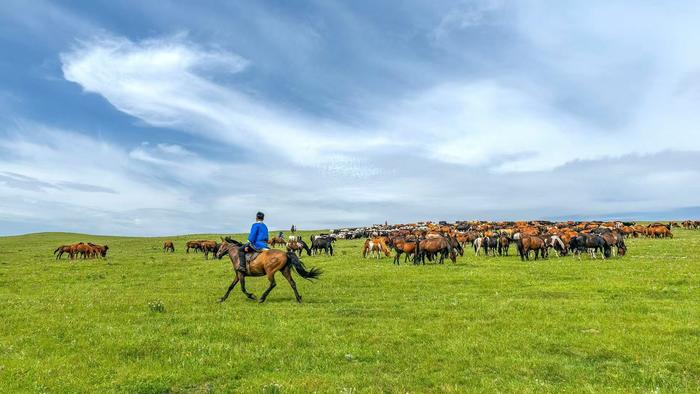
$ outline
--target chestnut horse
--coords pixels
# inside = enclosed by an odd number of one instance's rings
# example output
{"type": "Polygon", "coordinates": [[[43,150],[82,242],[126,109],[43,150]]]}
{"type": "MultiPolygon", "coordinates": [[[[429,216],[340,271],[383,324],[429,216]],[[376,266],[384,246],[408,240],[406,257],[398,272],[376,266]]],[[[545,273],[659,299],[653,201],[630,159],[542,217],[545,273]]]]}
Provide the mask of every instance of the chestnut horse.
{"type": "Polygon", "coordinates": [[[275,273],[281,270],[282,275],[286,278],[295,294],[296,301],[300,303],[302,299],[297,290],[295,281],[293,280],[291,272],[292,268],[303,278],[308,280],[317,279],[322,273],[320,269],[313,267],[308,271],[294,252],[284,252],[280,250],[270,249],[261,252],[256,259],[248,263],[247,268],[247,272],[238,271],[239,265],[239,247],[243,245],[239,242],[227,237],[226,239],[222,238],[222,243],[217,251],[216,256],[219,260],[223,255],[228,254],[233,266],[236,276],[228,288],[224,296],[220,298],[220,302],[225,301],[237,283],[240,282],[242,292],[250,299],[255,300],[255,296],[247,291],[245,287],[245,276],[267,276],[269,282],[269,286],[260,297],[259,302],[263,303],[271,291],[276,286],[275,277],[275,273]]]}
{"type": "Polygon", "coordinates": [[[282,237],[272,236],[274,237],[271,237],[269,242],[270,246],[274,248],[275,246],[280,245],[286,245],[287,241],[282,237]]]}
{"type": "Polygon", "coordinates": [[[175,252],[175,250],[173,242],[168,240],[169,241],[164,241],[163,248],[163,252],[175,252]]]}

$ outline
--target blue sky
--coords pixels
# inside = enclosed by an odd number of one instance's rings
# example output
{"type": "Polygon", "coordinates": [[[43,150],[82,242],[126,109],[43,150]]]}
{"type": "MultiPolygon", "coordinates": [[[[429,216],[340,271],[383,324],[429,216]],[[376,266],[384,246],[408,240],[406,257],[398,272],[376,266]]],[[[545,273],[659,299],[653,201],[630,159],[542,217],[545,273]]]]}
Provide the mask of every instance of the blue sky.
{"type": "Polygon", "coordinates": [[[255,1],[194,3],[174,1],[2,2],[0,15],[0,234],[61,230],[111,234],[155,235],[200,232],[232,232],[246,229],[257,210],[264,210],[272,227],[322,228],[375,223],[424,220],[634,217],[672,217],[700,212],[700,41],[700,2],[560,2],[484,0],[480,1],[312,2],[255,1]]]}

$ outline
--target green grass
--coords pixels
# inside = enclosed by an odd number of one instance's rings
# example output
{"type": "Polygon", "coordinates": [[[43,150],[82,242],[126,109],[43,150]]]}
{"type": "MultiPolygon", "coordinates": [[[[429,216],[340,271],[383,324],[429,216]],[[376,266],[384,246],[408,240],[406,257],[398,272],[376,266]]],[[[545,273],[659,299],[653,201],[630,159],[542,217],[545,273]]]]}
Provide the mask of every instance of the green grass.
{"type": "MultiPolygon", "coordinates": [[[[295,303],[292,291],[282,277],[264,305],[249,301],[236,288],[226,303],[216,303],[232,279],[229,260],[204,261],[201,254],[184,254],[183,241],[201,236],[175,237],[176,254],[162,254],[162,238],[124,238],[55,233],[0,238],[0,392],[349,392],[631,392],[700,392],[700,232],[676,230],[674,240],[629,239],[629,255],[608,261],[565,258],[523,263],[516,258],[475,257],[470,251],[455,264],[393,267],[390,259],[364,260],[360,257],[361,241],[338,241],[336,257],[303,257],[307,266],[321,266],[326,273],[314,284],[297,278],[304,304],[295,303]],[[57,245],[84,240],[110,245],[108,260],[55,261],[50,254],[57,245]]],[[[259,296],[268,284],[265,278],[248,279],[249,290],[259,296]]]]}

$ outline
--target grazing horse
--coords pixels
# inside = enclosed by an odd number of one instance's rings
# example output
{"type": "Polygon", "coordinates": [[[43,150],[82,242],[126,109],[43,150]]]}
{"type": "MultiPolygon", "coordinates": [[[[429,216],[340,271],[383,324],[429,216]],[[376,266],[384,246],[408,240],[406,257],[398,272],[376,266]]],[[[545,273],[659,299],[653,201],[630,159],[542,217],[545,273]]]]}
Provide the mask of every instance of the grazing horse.
{"type": "Polygon", "coordinates": [[[564,256],[568,253],[568,249],[562,239],[557,235],[552,235],[547,237],[545,241],[548,248],[550,247],[553,248],[557,257],[564,256]]]}
{"type": "Polygon", "coordinates": [[[570,240],[569,249],[574,251],[574,256],[578,256],[579,260],[581,252],[586,251],[590,254],[591,258],[596,259],[596,253],[599,249],[603,257],[610,256],[610,248],[601,236],[594,234],[582,234],[576,237],[575,237],[570,240]]]}
{"type": "Polygon", "coordinates": [[[300,258],[302,254],[302,251],[306,251],[308,256],[311,256],[311,251],[307,244],[302,240],[300,236],[290,236],[287,244],[286,245],[287,252],[295,252],[299,254],[300,258]]]}
{"type": "Polygon", "coordinates": [[[91,243],[88,243],[89,247],[90,245],[90,250],[89,257],[93,258],[98,257],[100,257],[105,258],[108,250],[110,248],[106,245],[99,245],[91,243]]]}
{"type": "Polygon", "coordinates": [[[425,264],[425,257],[428,257],[429,261],[432,261],[432,257],[436,256],[439,257],[438,264],[444,264],[444,259],[449,256],[453,263],[456,263],[456,256],[453,252],[451,245],[447,237],[442,237],[427,238],[419,242],[414,259],[414,264],[418,264],[420,263],[425,264]]]}
{"type": "Polygon", "coordinates": [[[617,256],[624,256],[626,252],[626,246],[624,242],[624,236],[616,231],[610,231],[599,234],[605,241],[606,245],[610,251],[606,257],[610,257],[610,254],[617,256]]]}
{"type": "Polygon", "coordinates": [[[538,253],[542,258],[546,258],[546,245],[543,239],[537,236],[530,236],[522,235],[517,242],[518,251],[522,261],[529,260],[529,252],[534,250],[534,256],[536,261],[538,258],[538,253]]]}
{"type": "Polygon", "coordinates": [[[464,250],[461,243],[460,243],[456,237],[448,235],[445,236],[445,237],[450,245],[451,249],[459,254],[459,256],[463,256],[464,254],[464,250]]]}
{"type": "Polygon", "coordinates": [[[259,300],[260,303],[264,302],[269,294],[276,285],[275,278],[275,273],[281,271],[282,275],[287,279],[295,295],[296,301],[301,303],[302,299],[297,290],[296,284],[291,274],[292,268],[303,278],[309,280],[318,279],[322,272],[315,267],[308,270],[294,252],[284,252],[279,250],[271,249],[263,251],[252,261],[247,264],[247,272],[242,272],[238,270],[240,265],[239,260],[239,248],[242,244],[230,238],[222,239],[222,243],[216,253],[216,257],[219,259],[227,253],[230,259],[236,276],[219,302],[225,301],[237,283],[240,282],[242,292],[250,299],[255,300],[255,296],[247,291],[245,287],[245,276],[267,276],[269,282],[269,286],[261,296],[259,300]]]}
{"type": "Polygon", "coordinates": [[[173,252],[174,254],[175,250],[174,245],[172,241],[171,241],[168,240],[164,242],[163,247],[163,252],[173,252]]]}
{"type": "Polygon", "coordinates": [[[386,242],[385,238],[381,237],[376,237],[371,239],[366,239],[363,248],[362,254],[363,258],[373,255],[378,259],[381,257],[381,253],[384,253],[388,258],[391,254],[386,242]]]}

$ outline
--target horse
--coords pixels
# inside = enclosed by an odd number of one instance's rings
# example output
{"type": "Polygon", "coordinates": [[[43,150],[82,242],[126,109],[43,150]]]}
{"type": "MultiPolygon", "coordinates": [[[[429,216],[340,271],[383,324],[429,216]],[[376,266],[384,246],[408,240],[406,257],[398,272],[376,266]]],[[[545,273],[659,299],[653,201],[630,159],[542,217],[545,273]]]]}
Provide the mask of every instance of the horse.
{"type": "Polygon", "coordinates": [[[476,257],[477,256],[479,255],[483,245],[483,237],[476,237],[472,242],[472,243],[476,257]]]}
{"type": "Polygon", "coordinates": [[[425,257],[427,256],[430,262],[433,256],[439,256],[438,264],[444,264],[444,259],[449,256],[453,263],[456,263],[456,256],[453,252],[450,242],[447,237],[440,236],[436,238],[427,238],[419,242],[414,259],[414,264],[418,264],[420,263],[425,264],[425,257]]]}
{"type": "Polygon", "coordinates": [[[510,240],[507,236],[503,235],[501,235],[498,239],[498,252],[499,256],[504,256],[502,255],[508,256],[509,254],[510,240]]]}
{"type": "Polygon", "coordinates": [[[295,253],[273,249],[269,249],[262,252],[252,261],[247,264],[247,270],[245,273],[238,270],[240,266],[239,257],[239,248],[243,244],[227,237],[226,239],[222,238],[222,242],[215,256],[220,259],[226,254],[229,256],[236,276],[228,288],[225,294],[219,300],[219,302],[224,302],[237,283],[240,282],[242,291],[250,300],[255,300],[255,296],[247,291],[245,287],[245,277],[250,276],[254,277],[261,276],[267,276],[269,283],[268,287],[261,296],[259,300],[260,303],[264,302],[269,294],[276,285],[275,278],[275,273],[281,271],[283,275],[290,285],[294,293],[297,302],[301,304],[302,298],[297,289],[296,284],[291,274],[292,268],[303,278],[309,280],[318,279],[322,272],[320,269],[313,267],[308,271],[304,265],[295,253]]]}
{"type": "Polygon", "coordinates": [[[443,236],[446,238],[452,250],[457,252],[460,256],[464,256],[464,250],[461,243],[459,241],[455,236],[447,235],[443,236]]]}
{"type": "Polygon", "coordinates": [[[363,258],[367,258],[369,253],[370,257],[373,253],[378,260],[381,256],[381,253],[383,253],[388,257],[391,255],[390,251],[386,244],[386,240],[382,237],[376,237],[371,239],[366,239],[363,248],[362,254],[363,258]]]}
{"type": "Polygon", "coordinates": [[[284,245],[288,242],[284,239],[284,237],[273,236],[270,240],[270,242],[269,243],[271,247],[274,247],[278,245],[284,245]]]}
{"type": "Polygon", "coordinates": [[[394,259],[394,264],[400,265],[400,255],[405,252],[405,258],[404,262],[407,262],[409,256],[413,256],[415,259],[415,253],[417,241],[415,240],[408,240],[402,237],[392,239],[392,248],[396,251],[396,255],[394,259]]]}
{"type": "Polygon", "coordinates": [[[301,258],[302,251],[306,251],[308,256],[311,256],[311,251],[307,244],[302,240],[300,236],[290,236],[289,241],[286,245],[287,252],[297,252],[301,258]],[[293,237],[296,240],[292,240],[293,237]]]}
{"type": "Polygon", "coordinates": [[[496,255],[496,251],[498,247],[498,241],[497,237],[493,236],[485,236],[482,240],[482,245],[484,249],[485,255],[489,256],[489,250],[494,257],[496,255]]]}
{"type": "Polygon", "coordinates": [[[610,257],[610,254],[622,256],[624,256],[626,252],[626,246],[624,242],[624,236],[616,231],[608,231],[600,234],[600,235],[604,240],[608,248],[612,253],[608,252],[608,255],[604,257],[610,257]]]}
{"type": "Polygon", "coordinates": [[[203,241],[187,241],[186,244],[186,253],[189,253],[190,249],[192,249],[196,252],[200,250],[201,250],[201,242],[203,241]]]}
{"type": "Polygon", "coordinates": [[[205,240],[207,241],[201,241],[200,243],[200,247],[203,253],[204,253],[204,258],[208,260],[208,257],[209,253],[213,253],[215,255],[218,250],[220,246],[220,244],[219,244],[215,241],[205,240]]]}
{"type": "Polygon", "coordinates": [[[560,236],[556,235],[552,235],[547,237],[545,241],[548,248],[550,247],[553,248],[557,257],[564,256],[568,253],[568,249],[563,241],[560,236]]]}
{"type": "Polygon", "coordinates": [[[89,257],[93,258],[100,257],[105,258],[108,250],[110,248],[106,245],[99,245],[91,243],[88,243],[90,249],[89,253],[89,257]]]}
{"type": "Polygon", "coordinates": [[[318,254],[322,250],[328,255],[333,256],[333,247],[332,243],[336,240],[335,239],[327,236],[317,236],[312,238],[312,244],[310,249],[314,255],[318,254]]]}
{"type": "Polygon", "coordinates": [[[82,259],[86,259],[91,256],[90,255],[92,251],[92,247],[89,245],[81,242],[75,246],[75,252],[80,255],[82,259]]]}
{"type": "Polygon", "coordinates": [[[163,245],[163,252],[175,252],[175,250],[173,242],[168,240],[169,241],[165,241],[163,245]]]}
{"type": "Polygon", "coordinates": [[[529,252],[534,250],[534,256],[536,261],[538,258],[538,253],[542,258],[546,258],[546,247],[545,243],[543,239],[537,236],[528,236],[522,235],[517,242],[518,251],[522,261],[529,260],[529,252]]]}
{"type": "Polygon", "coordinates": [[[603,257],[610,256],[610,248],[601,236],[594,234],[583,234],[570,239],[569,249],[574,251],[574,256],[578,256],[579,260],[581,252],[587,250],[592,258],[596,259],[596,253],[599,249],[603,257]]]}
{"type": "Polygon", "coordinates": [[[62,258],[63,253],[68,253],[71,260],[74,258],[74,254],[73,250],[74,246],[73,244],[69,245],[62,245],[55,249],[53,253],[56,257],[57,260],[62,258]]]}

